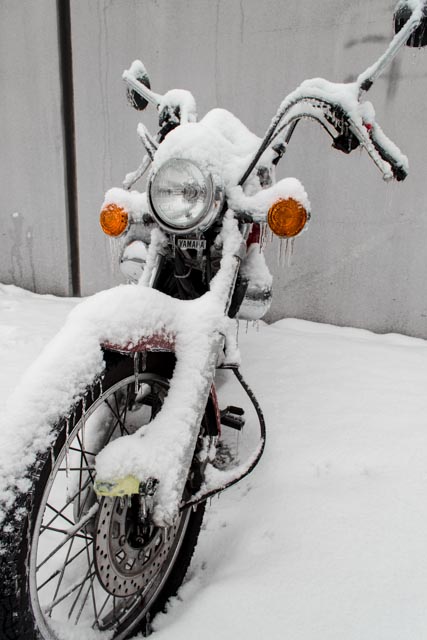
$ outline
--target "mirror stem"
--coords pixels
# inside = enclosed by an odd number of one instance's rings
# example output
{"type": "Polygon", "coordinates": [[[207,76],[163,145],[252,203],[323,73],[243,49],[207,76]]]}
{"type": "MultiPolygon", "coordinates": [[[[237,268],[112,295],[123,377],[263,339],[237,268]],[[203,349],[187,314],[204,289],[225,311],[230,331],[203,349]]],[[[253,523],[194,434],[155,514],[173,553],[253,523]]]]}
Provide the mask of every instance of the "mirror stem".
{"type": "Polygon", "coordinates": [[[420,24],[422,19],[422,10],[421,6],[414,10],[410,18],[399,32],[393,38],[384,54],[372,65],[359,75],[357,82],[359,89],[359,100],[372,86],[377,79],[389,65],[402,47],[404,46],[412,34],[420,24]]]}

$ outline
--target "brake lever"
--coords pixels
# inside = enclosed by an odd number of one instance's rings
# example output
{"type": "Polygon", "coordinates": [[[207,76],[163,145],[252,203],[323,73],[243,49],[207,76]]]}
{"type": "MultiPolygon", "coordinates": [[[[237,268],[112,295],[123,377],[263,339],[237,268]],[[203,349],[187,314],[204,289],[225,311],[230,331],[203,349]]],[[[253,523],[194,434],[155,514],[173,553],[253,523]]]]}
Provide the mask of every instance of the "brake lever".
{"type": "MultiPolygon", "coordinates": [[[[408,169],[406,157],[402,155],[401,162],[390,154],[385,147],[396,146],[384,133],[377,123],[373,125],[364,125],[367,129],[371,141],[380,158],[388,164],[392,172],[393,178],[398,181],[402,181],[408,176],[408,169]]],[[[352,132],[348,124],[344,122],[339,134],[334,137],[332,147],[346,154],[350,153],[362,145],[356,135],[352,132]]],[[[388,172],[384,179],[389,179],[388,172]]],[[[397,153],[400,153],[397,147],[396,148],[397,153]]]]}
{"type": "Polygon", "coordinates": [[[340,106],[336,105],[331,107],[331,114],[325,114],[325,118],[333,127],[337,133],[337,135],[333,137],[333,142],[332,147],[346,154],[349,154],[361,145],[356,135],[351,130],[348,117],[340,106]]]}

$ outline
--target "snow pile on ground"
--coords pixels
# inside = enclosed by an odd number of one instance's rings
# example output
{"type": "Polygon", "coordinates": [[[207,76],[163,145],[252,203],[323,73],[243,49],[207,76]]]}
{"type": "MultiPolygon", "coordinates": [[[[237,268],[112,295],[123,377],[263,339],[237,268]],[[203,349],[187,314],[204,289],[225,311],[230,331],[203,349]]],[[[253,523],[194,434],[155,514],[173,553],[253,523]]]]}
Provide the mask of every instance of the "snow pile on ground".
{"type": "MultiPolygon", "coordinates": [[[[240,328],[243,371],[260,401],[267,421],[267,445],[265,455],[252,476],[211,503],[194,559],[185,584],[165,615],[158,617],[154,624],[157,640],[221,639],[318,640],[425,640],[427,624],[427,499],[427,342],[395,335],[379,336],[360,330],[339,328],[294,320],[284,320],[258,330],[240,328]]],[[[4,285],[0,289],[0,392],[4,403],[23,372],[57,328],[75,301],[31,294],[4,285]]],[[[220,387],[221,404],[243,402],[224,375],[220,387]]]]}

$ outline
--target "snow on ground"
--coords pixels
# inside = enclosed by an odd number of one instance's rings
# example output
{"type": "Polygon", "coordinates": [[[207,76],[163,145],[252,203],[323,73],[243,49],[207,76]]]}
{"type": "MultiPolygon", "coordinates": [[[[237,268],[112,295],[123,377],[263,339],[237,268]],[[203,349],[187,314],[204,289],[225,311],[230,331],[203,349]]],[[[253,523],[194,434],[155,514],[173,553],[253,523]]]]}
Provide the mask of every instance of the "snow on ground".
{"type": "Polygon", "coordinates": [[[78,300],[71,298],[61,298],[49,295],[40,296],[11,285],[0,285],[0,372],[1,380],[0,391],[3,402],[16,384],[21,374],[38,355],[46,343],[61,327],[67,314],[75,305],[78,300]]]}
{"type": "MultiPolygon", "coordinates": [[[[270,326],[261,325],[259,331],[241,328],[242,369],[264,408],[268,431],[267,451],[251,477],[212,502],[188,578],[166,614],[156,618],[154,637],[160,640],[226,639],[313,640],[425,640],[427,633],[427,342],[395,335],[380,336],[364,331],[284,319],[270,326]]],[[[0,285],[0,400],[4,403],[21,375],[60,326],[75,300],[33,295],[11,286],[0,285]]],[[[222,396],[239,404],[230,383],[221,385],[222,396]]]]}

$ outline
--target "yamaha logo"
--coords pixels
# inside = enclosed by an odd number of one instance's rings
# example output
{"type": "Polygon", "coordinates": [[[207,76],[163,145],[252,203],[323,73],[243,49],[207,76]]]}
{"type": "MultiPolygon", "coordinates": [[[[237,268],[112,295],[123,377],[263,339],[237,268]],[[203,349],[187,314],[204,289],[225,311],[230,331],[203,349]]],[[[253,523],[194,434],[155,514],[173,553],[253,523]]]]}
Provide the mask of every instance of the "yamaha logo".
{"type": "Polygon", "coordinates": [[[193,249],[199,251],[206,249],[206,239],[182,238],[178,238],[177,241],[177,246],[181,249],[193,249]]]}

